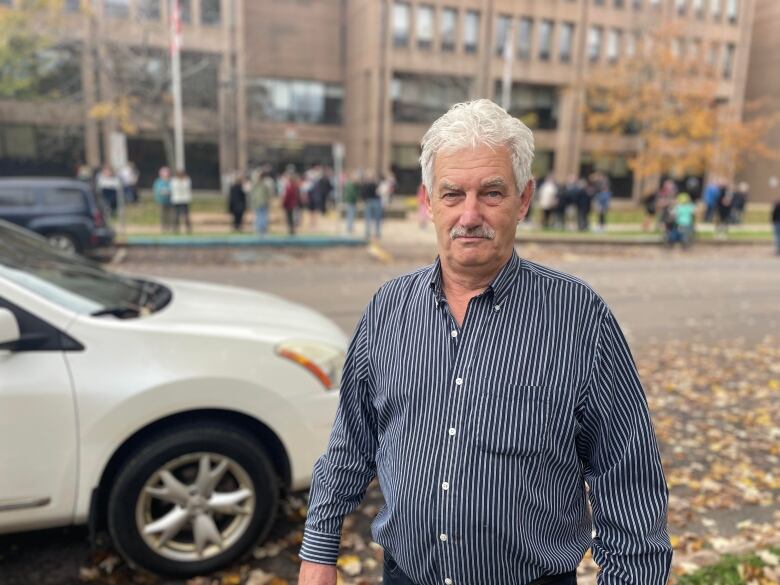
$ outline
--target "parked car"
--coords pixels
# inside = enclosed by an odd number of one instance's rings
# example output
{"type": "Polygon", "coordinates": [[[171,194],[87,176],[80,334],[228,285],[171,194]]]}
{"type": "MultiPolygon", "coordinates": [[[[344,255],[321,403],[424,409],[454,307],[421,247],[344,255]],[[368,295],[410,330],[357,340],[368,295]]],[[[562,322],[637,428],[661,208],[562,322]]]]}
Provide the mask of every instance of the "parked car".
{"type": "Polygon", "coordinates": [[[93,532],[107,529],[117,550],[132,564],[163,574],[182,576],[207,573],[237,559],[266,534],[273,521],[281,491],[307,488],[314,462],[325,447],[337,404],[347,338],[333,322],[312,310],[264,293],[203,283],[115,274],[88,260],[52,249],[42,238],[0,220],[0,533],[89,522],[93,532]]]}
{"type": "Polygon", "coordinates": [[[89,185],[83,182],[66,178],[0,178],[0,218],[24,227],[45,237],[51,245],[65,252],[86,254],[99,252],[113,244],[115,233],[107,221],[102,207],[89,185]]]}

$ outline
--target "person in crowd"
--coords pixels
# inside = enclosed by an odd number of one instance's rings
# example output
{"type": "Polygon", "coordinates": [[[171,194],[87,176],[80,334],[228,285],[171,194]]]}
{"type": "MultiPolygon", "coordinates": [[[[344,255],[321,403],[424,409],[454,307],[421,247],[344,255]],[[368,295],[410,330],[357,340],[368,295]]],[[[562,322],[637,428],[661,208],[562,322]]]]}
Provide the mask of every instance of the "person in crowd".
{"type": "Polygon", "coordinates": [[[774,232],[776,244],[776,252],[780,257],[780,198],[777,198],[772,209],[771,216],[771,221],[773,225],[774,232]]]}
{"type": "Polygon", "coordinates": [[[552,175],[547,175],[538,190],[539,206],[542,213],[541,225],[543,229],[550,229],[558,203],[558,187],[552,175]]]}
{"type": "Polygon", "coordinates": [[[569,209],[573,208],[577,209],[577,202],[579,190],[579,180],[576,174],[570,174],[559,192],[558,220],[562,230],[567,230],[567,221],[569,213],[569,209]]]}
{"type": "Polygon", "coordinates": [[[97,177],[97,189],[100,193],[103,200],[108,207],[112,217],[116,217],[118,209],[119,195],[122,190],[122,186],[120,180],[116,175],[110,165],[104,164],[97,177]]]}
{"type": "Polygon", "coordinates": [[[670,179],[666,179],[662,183],[660,188],[657,193],[655,201],[656,213],[657,217],[656,226],[663,228],[665,232],[668,232],[668,227],[674,223],[674,219],[672,209],[678,192],[677,187],[674,181],[670,179]]]}
{"type": "Polygon", "coordinates": [[[173,224],[172,228],[175,233],[179,233],[181,224],[183,223],[188,234],[193,232],[190,214],[190,207],[193,199],[191,179],[187,174],[184,169],[179,169],[171,180],[171,203],[173,207],[173,224]]]}
{"type": "Polygon", "coordinates": [[[713,221],[717,206],[718,199],[721,191],[720,179],[713,177],[711,181],[707,183],[704,191],[703,198],[705,207],[704,222],[709,223],[713,221]]]}
{"type": "Polygon", "coordinates": [[[689,248],[692,243],[694,238],[696,206],[687,192],[683,192],[678,194],[676,201],[673,207],[673,215],[675,224],[674,229],[675,236],[672,244],[679,241],[684,249],[689,248]]]}
{"type": "Polygon", "coordinates": [[[598,216],[598,230],[603,232],[606,228],[607,218],[612,196],[609,178],[604,174],[599,172],[595,174],[593,182],[594,199],[598,216]]]}
{"type": "Polygon", "coordinates": [[[327,205],[333,190],[333,185],[326,169],[319,167],[312,178],[312,183],[309,194],[310,228],[316,229],[318,215],[325,215],[327,209],[327,205]]]}
{"type": "Polygon", "coordinates": [[[629,347],[610,308],[595,291],[579,279],[519,257],[515,250],[516,225],[526,215],[535,186],[532,176],[533,134],[524,124],[488,99],[455,105],[432,125],[422,139],[422,177],[436,234],[437,257],[432,264],[389,281],[373,296],[359,321],[347,353],[339,394],[339,405],[327,449],[314,466],[305,530],[299,555],[302,561],[298,585],[336,585],[343,519],[359,504],[370,482],[377,478],[386,503],[373,522],[373,539],[384,549],[384,585],[575,585],[577,568],[587,549],[591,549],[601,584],[666,585],[671,571],[672,549],[667,531],[668,490],[647,402],[629,347]]]}
{"type": "Polygon", "coordinates": [[[353,233],[357,204],[360,195],[360,176],[358,172],[352,172],[349,176],[344,185],[343,198],[345,213],[346,231],[349,235],[353,233]]]}
{"type": "Polygon", "coordinates": [[[642,206],[644,211],[644,215],[641,226],[642,232],[647,232],[651,230],[655,222],[657,208],[656,203],[657,197],[657,193],[655,190],[651,190],[644,195],[642,199],[642,206]]]}
{"type": "Polygon", "coordinates": [[[727,183],[723,182],[720,186],[720,190],[717,202],[717,214],[716,237],[719,239],[727,238],[729,226],[731,222],[733,203],[733,193],[729,188],[727,183]]]}
{"type": "Polygon", "coordinates": [[[364,173],[364,180],[361,186],[361,197],[364,203],[365,225],[365,237],[370,240],[373,226],[374,238],[380,239],[381,235],[382,207],[380,196],[377,191],[378,185],[375,176],[372,172],[368,171],[364,173]]]}
{"type": "Polygon", "coordinates": [[[577,227],[580,232],[589,231],[589,218],[591,210],[592,198],[592,188],[588,181],[584,179],[580,179],[576,182],[575,201],[577,212],[577,227]]]}
{"type": "Polygon", "coordinates": [[[166,166],[159,168],[158,175],[153,184],[153,197],[160,209],[161,232],[171,231],[173,222],[173,208],[171,200],[171,184],[170,169],[166,166]]]}
{"type": "Polygon", "coordinates": [[[294,170],[290,171],[288,166],[288,171],[285,173],[284,190],[282,197],[282,204],[285,214],[289,235],[295,235],[297,221],[296,214],[298,209],[301,204],[301,200],[300,181],[294,170]]]}
{"type": "Polygon", "coordinates": [[[738,185],[733,194],[733,203],[731,213],[731,223],[738,225],[742,223],[747,206],[750,188],[747,182],[742,181],[738,185]]]}
{"type": "Polygon", "coordinates": [[[136,204],[139,200],[137,186],[139,175],[138,171],[135,165],[132,161],[128,161],[120,170],[119,177],[121,181],[124,195],[124,201],[129,204],[136,204]]]}
{"type": "Polygon", "coordinates": [[[232,217],[232,229],[237,232],[242,231],[243,217],[247,208],[247,197],[244,185],[245,179],[244,174],[240,172],[236,174],[230,187],[228,197],[228,210],[232,217]]]}
{"type": "Polygon", "coordinates": [[[380,199],[381,205],[383,210],[390,207],[392,196],[395,190],[395,179],[391,172],[382,176],[377,187],[377,193],[380,199]]]}
{"type": "Polygon", "coordinates": [[[255,223],[255,231],[260,235],[264,235],[268,233],[269,219],[269,209],[274,197],[275,190],[275,186],[273,178],[267,168],[263,168],[253,173],[250,192],[251,205],[254,211],[255,223]]]}

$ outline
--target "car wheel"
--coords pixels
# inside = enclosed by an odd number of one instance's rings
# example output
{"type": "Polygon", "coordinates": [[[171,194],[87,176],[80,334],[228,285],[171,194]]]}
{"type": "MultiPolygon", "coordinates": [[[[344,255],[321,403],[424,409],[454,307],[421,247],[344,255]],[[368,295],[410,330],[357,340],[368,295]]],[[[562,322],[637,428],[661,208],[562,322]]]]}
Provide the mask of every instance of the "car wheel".
{"type": "Polygon", "coordinates": [[[278,505],[279,483],[269,459],[257,441],[242,431],[226,426],[208,426],[198,425],[175,429],[142,447],[126,462],[111,488],[108,505],[108,527],[116,548],[131,563],[160,574],[182,577],[209,573],[239,558],[270,529],[278,505]]]}
{"type": "Polygon", "coordinates": [[[60,251],[69,254],[74,254],[78,252],[78,245],[76,240],[72,235],[62,232],[53,232],[46,236],[47,240],[51,246],[60,251]]]}

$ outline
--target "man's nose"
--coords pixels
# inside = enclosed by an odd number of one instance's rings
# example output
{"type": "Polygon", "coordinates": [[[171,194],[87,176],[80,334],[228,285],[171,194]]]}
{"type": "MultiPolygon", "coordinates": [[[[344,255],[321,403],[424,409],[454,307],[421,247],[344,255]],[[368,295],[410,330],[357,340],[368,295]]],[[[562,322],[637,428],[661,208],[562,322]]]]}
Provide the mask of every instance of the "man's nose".
{"type": "Polygon", "coordinates": [[[476,193],[467,193],[459,222],[461,226],[468,228],[477,227],[482,225],[483,221],[481,214],[479,200],[476,193]]]}

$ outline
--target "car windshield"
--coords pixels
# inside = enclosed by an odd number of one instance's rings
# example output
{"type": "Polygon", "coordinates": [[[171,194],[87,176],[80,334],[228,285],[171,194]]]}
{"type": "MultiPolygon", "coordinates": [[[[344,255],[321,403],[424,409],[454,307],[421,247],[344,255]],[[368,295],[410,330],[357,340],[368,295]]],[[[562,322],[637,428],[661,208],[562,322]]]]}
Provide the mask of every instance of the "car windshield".
{"type": "Polygon", "coordinates": [[[112,315],[122,318],[138,317],[162,308],[170,299],[170,290],[157,283],[118,275],[105,270],[97,264],[77,256],[66,255],[51,248],[45,240],[6,223],[0,221],[0,276],[53,302],[75,312],[94,315],[112,315]]]}

